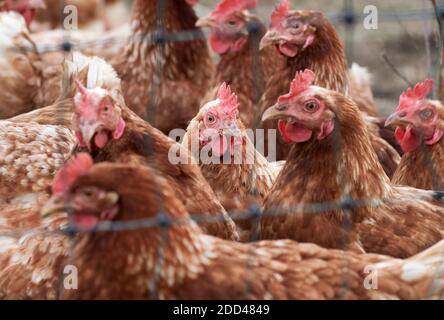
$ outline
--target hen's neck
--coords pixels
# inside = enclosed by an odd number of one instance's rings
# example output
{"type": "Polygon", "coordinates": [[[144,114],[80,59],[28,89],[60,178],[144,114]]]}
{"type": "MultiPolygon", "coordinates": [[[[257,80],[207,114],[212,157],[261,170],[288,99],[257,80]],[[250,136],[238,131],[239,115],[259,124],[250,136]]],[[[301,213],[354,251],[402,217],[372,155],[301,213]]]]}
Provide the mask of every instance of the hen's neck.
{"type": "Polygon", "coordinates": [[[441,139],[439,142],[433,145],[427,145],[423,144],[413,151],[406,153],[402,156],[401,161],[391,181],[396,184],[411,186],[416,188],[430,190],[444,190],[444,166],[442,165],[444,157],[444,139],[441,139]]]}
{"type": "MultiPolygon", "coordinates": [[[[336,95],[337,99],[335,129],[329,137],[320,141],[314,138],[307,142],[293,145],[286,163],[270,193],[271,197],[276,196],[284,203],[293,202],[289,205],[299,205],[305,203],[337,202],[347,196],[353,199],[365,201],[371,201],[387,197],[390,190],[389,179],[385,174],[372,147],[366,125],[356,105],[348,99],[336,95]]],[[[358,213],[354,218],[361,219],[373,209],[365,205],[352,211],[358,213]]],[[[274,202],[279,203],[279,199],[274,202]]]]}
{"type": "Polygon", "coordinates": [[[200,164],[201,169],[204,176],[215,191],[220,190],[227,193],[244,197],[251,195],[257,195],[263,200],[271,188],[277,176],[277,171],[260,152],[258,152],[249,137],[243,130],[242,159],[242,163],[218,164],[200,164]]]}
{"type": "Polygon", "coordinates": [[[343,45],[334,27],[329,22],[325,22],[323,26],[318,29],[314,43],[294,58],[287,58],[287,65],[291,70],[291,81],[297,71],[302,71],[306,69],[310,69],[315,72],[316,76],[314,84],[325,88],[343,93],[347,92],[347,66],[344,49],[343,45]]]}
{"type": "MultiPolygon", "coordinates": [[[[132,65],[141,65],[148,68],[159,68],[162,72],[163,76],[175,81],[192,78],[197,69],[206,67],[202,60],[209,58],[209,54],[205,39],[202,32],[195,25],[197,17],[193,9],[183,0],[167,0],[163,1],[155,0],[135,0],[133,7],[132,28],[133,34],[124,54],[124,58],[128,67],[132,65]],[[166,33],[167,40],[164,43],[160,42],[156,44],[156,32],[162,31],[166,33]],[[180,39],[176,39],[179,35],[188,39],[199,39],[191,41],[180,39]]],[[[147,71],[142,68],[137,68],[134,72],[140,69],[143,73],[147,71]]]]}
{"type": "Polygon", "coordinates": [[[169,148],[174,142],[157,129],[152,126],[146,121],[142,119],[127,107],[122,107],[122,117],[126,124],[125,130],[122,136],[117,140],[111,139],[103,149],[95,149],[92,153],[95,162],[102,162],[106,161],[126,163],[130,162],[145,163],[157,157],[163,157],[167,158],[169,148]]]}

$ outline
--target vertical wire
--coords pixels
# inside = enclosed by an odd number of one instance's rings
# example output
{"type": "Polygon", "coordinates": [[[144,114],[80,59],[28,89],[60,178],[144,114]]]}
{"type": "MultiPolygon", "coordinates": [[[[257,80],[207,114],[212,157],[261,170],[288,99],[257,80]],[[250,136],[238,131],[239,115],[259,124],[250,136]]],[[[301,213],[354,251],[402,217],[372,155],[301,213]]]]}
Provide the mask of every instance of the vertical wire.
{"type": "MultiPolygon", "coordinates": [[[[159,102],[160,87],[162,79],[163,69],[165,62],[165,51],[166,39],[164,26],[165,20],[165,14],[168,1],[178,1],[176,0],[155,0],[156,4],[156,27],[154,35],[154,52],[159,55],[156,56],[155,67],[153,74],[152,82],[147,109],[147,117],[151,119],[153,127],[156,119],[156,113],[159,102]]],[[[160,280],[160,275],[165,259],[165,251],[169,241],[168,234],[169,223],[167,223],[168,217],[165,215],[164,200],[163,194],[159,183],[157,183],[158,212],[157,216],[160,222],[160,234],[159,245],[157,255],[157,261],[154,273],[150,279],[149,286],[149,294],[151,299],[159,299],[157,282],[160,280]]],[[[146,148],[150,148],[152,144],[151,138],[146,135],[144,147],[146,148]]],[[[152,151],[145,149],[146,154],[152,155],[152,151]]]]}
{"type": "MultiPolygon", "coordinates": [[[[64,289],[64,271],[67,265],[69,265],[72,258],[73,252],[75,245],[76,232],[68,232],[69,242],[69,247],[68,252],[66,256],[63,260],[61,264],[61,268],[59,271],[60,276],[59,281],[57,288],[56,295],[56,299],[59,300],[63,299],[64,289]]],[[[62,0],[62,6],[60,14],[61,23],[62,27],[62,43],[61,48],[63,52],[64,57],[63,62],[63,72],[65,72],[65,62],[71,52],[72,46],[70,41],[70,37],[69,32],[65,29],[64,22],[64,11],[66,4],[66,0],[62,0]]],[[[65,74],[62,79],[62,89],[64,90],[65,81],[67,80],[65,74]]],[[[59,119],[63,118],[63,114],[56,111],[56,114],[59,119]]],[[[68,216],[68,222],[71,226],[70,216],[70,212],[67,212],[68,216]]],[[[63,152],[59,151],[60,155],[63,152]]]]}
{"type": "MultiPolygon", "coordinates": [[[[342,293],[338,296],[345,296],[348,287],[349,279],[347,268],[349,269],[349,266],[346,251],[350,244],[350,233],[353,226],[351,216],[352,212],[349,206],[350,204],[350,196],[346,188],[347,182],[345,178],[345,168],[341,165],[342,161],[341,157],[342,151],[342,135],[340,121],[335,121],[335,129],[333,132],[333,150],[337,166],[337,174],[340,190],[340,201],[346,205],[342,207],[343,217],[343,223],[342,227],[344,231],[342,238],[343,262],[341,277],[341,285],[342,293]]],[[[346,58],[349,65],[353,60],[354,25],[356,17],[352,0],[344,0],[343,5],[343,9],[344,19],[341,21],[344,23],[345,33],[346,58]]]]}

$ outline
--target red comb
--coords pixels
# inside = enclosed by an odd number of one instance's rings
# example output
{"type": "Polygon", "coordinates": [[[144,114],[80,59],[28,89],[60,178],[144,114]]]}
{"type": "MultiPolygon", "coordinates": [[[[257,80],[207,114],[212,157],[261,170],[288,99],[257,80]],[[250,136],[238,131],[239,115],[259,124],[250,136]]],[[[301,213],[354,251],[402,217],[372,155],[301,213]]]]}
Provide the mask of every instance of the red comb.
{"type": "Polygon", "coordinates": [[[282,20],[284,20],[287,16],[291,8],[291,6],[288,0],[282,0],[278,6],[276,7],[271,16],[271,22],[272,26],[274,26],[280,24],[282,20]]]}
{"type": "Polygon", "coordinates": [[[211,14],[211,17],[217,17],[224,16],[233,12],[246,10],[247,9],[251,9],[255,8],[257,4],[257,0],[222,0],[217,6],[211,14]]]}
{"type": "Polygon", "coordinates": [[[52,188],[52,193],[57,194],[62,193],[68,190],[75,180],[80,176],[86,174],[88,170],[92,167],[93,163],[91,156],[87,153],[80,153],[69,160],[67,164],[61,169],[57,172],[54,178],[52,188]]]}
{"type": "Polygon", "coordinates": [[[417,84],[415,86],[413,89],[409,88],[404,92],[400,96],[397,111],[404,110],[412,106],[417,104],[415,103],[426,98],[428,94],[432,91],[433,87],[434,81],[430,79],[426,79],[425,81],[417,84]]]}
{"type": "Polygon", "coordinates": [[[296,96],[310,87],[312,84],[315,78],[315,76],[314,72],[308,69],[303,70],[305,71],[296,72],[296,73],[295,77],[291,83],[290,88],[290,92],[287,94],[283,95],[278,98],[278,102],[281,103],[285,103],[291,98],[296,96]]]}
{"type": "Polygon", "coordinates": [[[227,86],[225,82],[219,88],[217,96],[220,101],[220,108],[226,113],[230,113],[237,109],[239,105],[238,100],[238,99],[235,93],[232,93],[230,86],[227,86]]]}

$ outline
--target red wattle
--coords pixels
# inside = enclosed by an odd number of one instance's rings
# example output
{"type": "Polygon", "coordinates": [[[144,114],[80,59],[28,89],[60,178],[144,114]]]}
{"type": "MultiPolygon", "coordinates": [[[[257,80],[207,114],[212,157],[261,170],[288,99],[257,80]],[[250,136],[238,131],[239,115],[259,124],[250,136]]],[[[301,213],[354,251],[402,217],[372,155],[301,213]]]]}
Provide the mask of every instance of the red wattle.
{"type": "Polygon", "coordinates": [[[443,131],[439,129],[435,129],[435,130],[432,137],[431,138],[424,141],[424,143],[428,145],[432,145],[436,143],[442,138],[444,133],[443,131]]]}
{"type": "Polygon", "coordinates": [[[401,127],[397,127],[395,131],[395,137],[402,149],[405,153],[410,152],[414,150],[421,144],[421,140],[413,133],[411,128],[412,127],[408,126],[405,130],[401,127]]]}
{"type": "Polygon", "coordinates": [[[97,225],[99,221],[98,217],[93,215],[88,215],[77,214],[73,215],[73,221],[77,227],[84,229],[91,229],[97,226],[97,225]]]}
{"type": "Polygon", "coordinates": [[[313,131],[297,124],[295,123],[286,122],[285,120],[279,120],[278,124],[278,128],[281,134],[284,141],[288,143],[296,142],[297,143],[303,142],[307,141],[312,137],[313,131]]]}
{"type": "Polygon", "coordinates": [[[284,55],[291,58],[295,57],[299,53],[299,49],[298,46],[286,43],[279,45],[279,51],[284,55]]]}
{"type": "Polygon", "coordinates": [[[220,38],[217,34],[213,33],[210,36],[210,43],[211,47],[216,53],[221,55],[229,51],[231,46],[230,42],[227,41],[220,38]]]}
{"type": "Polygon", "coordinates": [[[285,131],[286,125],[286,121],[281,119],[278,122],[278,129],[284,142],[289,143],[291,143],[292,142],[290,138],[286,135],[286,129],[285,131]]]}

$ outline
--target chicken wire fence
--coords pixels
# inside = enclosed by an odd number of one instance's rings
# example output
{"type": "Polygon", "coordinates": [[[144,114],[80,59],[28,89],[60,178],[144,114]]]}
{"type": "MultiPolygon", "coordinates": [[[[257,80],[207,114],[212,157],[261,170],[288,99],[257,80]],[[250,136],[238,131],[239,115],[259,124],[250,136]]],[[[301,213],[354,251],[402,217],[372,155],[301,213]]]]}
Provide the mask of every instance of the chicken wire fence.
{"type": "MultiPolygon", "coordinates": [[[[70,224],[67,228],[56,230],[42,230],[42,228],[22,229],[0,232],[0,237],[18,237],[37,233],[47,235],[61,234],[70,236],[71,242],[71,248],[73,249],[76,235],[80,233],[111,232],[120,232],[140,229],[159,228],[161,233],[161,239],[157,263],[159,271],[147,280],[152,284],[148,298],[158,298],[156,287],[164,257],[162,253],[167,244],[168,238],[168,228],[173,225],[188,224],[191,220],[200,225],[226,221],[226,216],[222,214],[214,216],[192,213],[186,218],[172,218],[164,212],[159,211],[157,217],[130,221],[111,221],[101,222],[92,230],[84,230],[70,224]]],[[[376,208],[383,203],[395,203],[403,200],[389,199],[354,199],[347,194],[345,176],[339,170],[347,170],[338,165],[338,181],[340,181],[341,197],[336,201],[316,203],[305,203],[295,206],[270,208],[265,211],[257,204],[244,211],[227,212],[234,222],[247,219],[251,220],[253,225],[250,240],[254,241],[258,239],[257,225],[261,217],[286,215],[295,213],[302,214],[321,214],[326,211],[341,209],[344,214],[343,227],[348,233],[352,226],[353,209],[368,207],[376,208]]],[[[166,0],[158,0],[156,12],[157,29],[153,32],[145,34],[131,34],[132,41],[136,40],[159,48],[162,55],[166,54],[164,48],[167,42],[185,42],[195,40],[207,39],[206,34],[196,30],[184,30],[176,32],[167,32],[164,27],[166,0]]],[[[353,61],[354,53],[354,28],[365,19],[366,15],[355,8],[353,0],[344,0],[342,11],[326,15],[331,22],[337,27],[345,27],[344,42],[348,61],[353,61]]],[[[399,23],[403,21],[420,20],[426,20],[437,21],[439,28],[439,44],[437,56],[441,56],[442,40],[441,36],[444,19],[444,3],[429,9],[408,9],[387,12],[378,11],[379,22],[399,23]]],[[[68,56],[71,52],[86,49],[91,47],[104,48],[111,46],[119,46],[124,47],[129,39],[117,36],[102,39],[72,42],[67,31],[59,45],[41,43],[37,43],[39,53],[62,51],[68,56]]],[[[335,134],[333,140],[334,150],[337,157],[336,162],[340,163],[341,138],[339,134],[335,134]]],[[[435,181],[435,199],[441,202],[444,198],[444,191],[439,191],[442,185],[441,181],[435,181]]],[[[166,58],[157,60],[153,74],[160,77],[166,58]]],[[[401,77],[405,82],[409,83],[388,58],[386,68],[392,69],[394,76],[401,77]]],[[[156,110],[155,85],[147,108],[155,114],[156,110]]],[[[347,260],[344,254],[343,276],[342,287],[347,288],[347,260]]],[[[57,294],[57,298],[62,298],[64,289],[62,276],[60,277],[57,294]]],[[[147,158],[153,154],[150,141],[146,141],[144,151],[147,158]]],[[[249,33],[260,31],[253,21],[249,26],[249,33]]],[[[69,262],[73,250],[71,250],[62,266],[62,271],[69,262]]],[[[349,238],[344,235],[343,244],[343,249],[347,251],[349,238]]],[[[245,293],[248,297],[249,287],[248,278],[245,284],[245,293]]],[[[428,168],[433,171],[432,158],[428,157],[429,164],[428,168]]],[[[251,260],[255,259],[254,250],[250,251],[251,260]]],[[[430,68],[435,68],[441,62],[437,61],[430,68]]],[[[424,49],[429,55],[430,47],[424,49]]],[[[431,293],[433,281],[429,288],[431,293]]],[[[438,177],[432,171],[432,176],[438,177]]],[[[163,207],[161,202],[159,208],[163,207]]],[[[251,265],[247,264],[246,269],[251,265]]]]}

